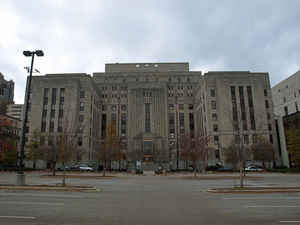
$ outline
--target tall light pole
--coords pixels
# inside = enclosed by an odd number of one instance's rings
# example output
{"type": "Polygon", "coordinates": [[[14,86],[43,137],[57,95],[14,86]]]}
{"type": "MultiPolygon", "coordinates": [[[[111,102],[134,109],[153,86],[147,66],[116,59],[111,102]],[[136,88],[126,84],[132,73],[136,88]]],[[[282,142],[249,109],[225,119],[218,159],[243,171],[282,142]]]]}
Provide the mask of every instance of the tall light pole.
{"type": "Polygon", "coordinates": [[[17,174],[17,185],[25,185],[24,163],[24,154],[25,140],[26,126],[28,118],[29,102],[30,95],[31,89],[31,84],[33,68],[34,60],[34,55],[40,56],[44,56],[44,54],[42,50],[38,50],[34,51],[23,51],[23,55],[27,57],[31,57],[31,62],[30,73],[26,89],[25,96],[25,109],[22,127],[21,133],[20,146],[19,144],[20,150],[19,148],[20,153],[19,164],[19,170],[17,174]]]}

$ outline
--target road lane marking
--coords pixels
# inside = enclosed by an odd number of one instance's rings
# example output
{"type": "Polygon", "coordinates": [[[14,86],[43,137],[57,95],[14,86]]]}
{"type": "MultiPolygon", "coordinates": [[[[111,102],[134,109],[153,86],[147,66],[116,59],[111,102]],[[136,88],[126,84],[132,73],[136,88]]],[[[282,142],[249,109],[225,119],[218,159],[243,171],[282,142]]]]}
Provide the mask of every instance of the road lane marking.
{"type": "Polygon", "coordinates": [[[280,221],[280,223],[300,223],[300,221],[280,221]]]}
{"type": "Polygon", "coordinates": [[[300,199],[300,197],[280,197],[278,198],[274,197],[270,198],[272,197],[268,198],[255,198],[257,197],[251,198],[252,197],[246,198],[236,198],[232,197],[234,198],[223,198],[223,200],[292,200],[296,199],[294,200],[300,199]]]}
{"type": "Polygon", "coordinates": [[[0,204],[9,204],[24,205],[38,205],[53,206],[64,206],[64,203],[60,203],[46,202],[28,202],[12,201],[0,201],[0,204]]]}
{"type": "Polygon", "coordinates": [[[296,206],[284,205],[276,205],[278,206],[274,205],[252,205],[252,206],[250,205],[248,206],[243,206],[246,208],[293,208],[300,207],[300,206],[296,206]]]}
{"type": "Polygon", "coordinates": [[[0,216],[0,220],[1,218],[8,219],[36,219],[36,217],[21,216],[0,216]]]}
{"type": "Polygon", "coordinates": [[[0,197],[11,196],[18,196],[35,197],[45,197],[62,198],[84,198],[84,196],[76,195],[60,195],[44,194],[39,194],[23,193],[0,193],[0,197]]]}

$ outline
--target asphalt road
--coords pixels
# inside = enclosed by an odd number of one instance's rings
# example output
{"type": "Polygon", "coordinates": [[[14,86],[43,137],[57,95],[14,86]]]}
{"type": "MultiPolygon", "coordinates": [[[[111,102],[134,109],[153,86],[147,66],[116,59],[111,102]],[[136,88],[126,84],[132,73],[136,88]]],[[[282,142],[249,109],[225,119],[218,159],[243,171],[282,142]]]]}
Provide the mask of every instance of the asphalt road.
{"type": "MultiPolygon", "coordinates": [[[[92,225],[96,224],[111,225],[150,225],[154,224],[175,225],[211,225],[215,224],[222,225],[273,225],[300,224],[300,193],[274,194],[215,194],[206,192],[207,188],[218,187],[228,187],[238,183],[238,181],[226,180],[192,180],[175,177],[154,176],[150,174],[146,176],[128,176],[106,180],[86,179],[73,179],[68,181],[75,184],[90,184],[102,189],[101,192],[84,193],[72,192],[48,192],[18,191],[0,191],[0,224],[44,225],[69,225],[73,224],[92,225]]],[[[300,175],[285,175],[271,174],[269,175],[260,175],[262,179],[246,181],[247,185],[252,186],[258,185],[273,186],[300,185],[300,175]]],[[[58,179],[39,178],[38,174],[28,175],[28,183],[59,183],[58,179]]],[[[13,174],[0,175],[0,184],[12,178],[13,174]]]]}

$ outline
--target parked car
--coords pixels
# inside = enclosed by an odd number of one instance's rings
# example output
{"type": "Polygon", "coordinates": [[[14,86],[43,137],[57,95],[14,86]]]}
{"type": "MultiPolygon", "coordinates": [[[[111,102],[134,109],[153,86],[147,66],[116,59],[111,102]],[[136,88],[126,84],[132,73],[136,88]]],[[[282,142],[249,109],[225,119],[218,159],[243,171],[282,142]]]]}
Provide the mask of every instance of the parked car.
{"type": "MultiPolygon", "coordinates": [[[[63,166],[59,167],[56,169],[59,171],[63,171],[64,170],[63,166]]],[[[65,166],[65,171],[67,171],[71,170],[71,168],[67,166],[65,166]]]]}
{"type": "Polygon", "coordinates": [[[245,168],[245,171],[248,172],[259,172],[263,171],[263,169],[257,166],[249,166],[245,168]]]}
{"type": "Polygon", "coordinates": [[[92,172],[95,170],[91,167],[87,166],[79,166],[79,170],[82,171],[87,171],[92,172]]]}

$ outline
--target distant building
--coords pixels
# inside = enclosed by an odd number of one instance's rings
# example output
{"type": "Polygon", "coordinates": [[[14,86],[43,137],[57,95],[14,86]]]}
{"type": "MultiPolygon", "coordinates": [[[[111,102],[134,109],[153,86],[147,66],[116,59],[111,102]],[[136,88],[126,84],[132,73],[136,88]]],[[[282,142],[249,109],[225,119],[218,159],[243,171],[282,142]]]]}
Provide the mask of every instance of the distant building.
{"type": "Polygon", "coordinates": [[[10,104],[8,105],[7,106],[7,113],[6,113],[7,115],[18,119],[22,121],[23,117],[23,106],[25,105],[21,104],[10,104]]]}
{"type": "MultiPolygon", "coordinates": [[[[236,127],[243,127],[242,136],[245,144],[249,145],[256,141],[257,136],[264,136],[272,143],[276,144],[272,100],[268,73],[234,72],[209,72],[203,75],[200,71],[189,71],[189,63],[131,63],[121,64],[105,64],[105,72],[95,73],[91,76],[86,74],[49,74],[33,77],[30,103],[32,108],[29,114],[29,137],[35,129],[41,132],[41,144],[52,145],[65,126],[66,120],[78,133],[78,147],[85,151],[81,160],[96,160],[96,155],[101,149],[108,127],[114,127],[113,131],[121,140],[121,151],[125,153],[128,166],[133,166],[134,158],[131,153],[139,152],[143,155],[142,160],[142,165],[144,169],[156,167],[154,157],[159,153],[163,158],[162,162],[165,167],[176,168],[177,153],[181,134],[188,133],[195,135],[208,135],[212,137],[210,145],[216,149],[216,154],[210,162],[224,161],[223,152],[236,138],[236,127]],[[242,124],[235,124],[240,120],[242,124]]],[[[186,164],[180,160],[179,167],[183,168],[186,164]]]]}
{"type": "Polygon", "coordinates": [[[272,95],[274,106],[274,111],[275,115],[282,116],[286,116],[299,111],[300,109],[300,71],[297,72],[286,79],[280,82],[273,87],[272,88],[272,95]]]}
{"type": "MultiPolygon", "coordinates": [[[[291,126],[289,124],[290,119],[288,118],[293,118],[299,114],[300,100],[300,70],[286,79],[280,82],[273,87],[272,88],[272,96],[273,100],[275,117],[279,147],[283,164],[284,165],[289,167],[293,161],[292,156],[289,152],[287,145],[287,140],[286,133],[291,126]]],[[[300,127],[296,128],[296,129],[300,130],[300,127]]],[[[300,138],[299,143],[300,145],[300,138]]]]}
{"type": "Polygon", "coordinates": [[[273,114],[273,108],[269,77],[269,73],[254,73],[247,71],[217,71],[205,73],[201,82],[200,82],[196,97],[196,108],[199,113],[200,118],[197,119],[197,127],[200,132],[211,136],[212,141],[212,145],[216,150],[216,161],[224,159],[224,150],[232,143],[238,143],[241,142],[248,147],[252,144],[257,142],[258,137],[263,137],[268,141],[274,145],[275,150],[275,158],[278,164],[280,164],[276,138],[275,125],[273,114]]]}
{"type": "Polygon", "coordinates": [[[1,72],[0,75],[0,114],[5,114],[7,109],[6,110],[6,105],[9,104],[13,103],[14,99],[14,83],[12,80],[8,81],[4,79],[4,76],[1,72]]]}

